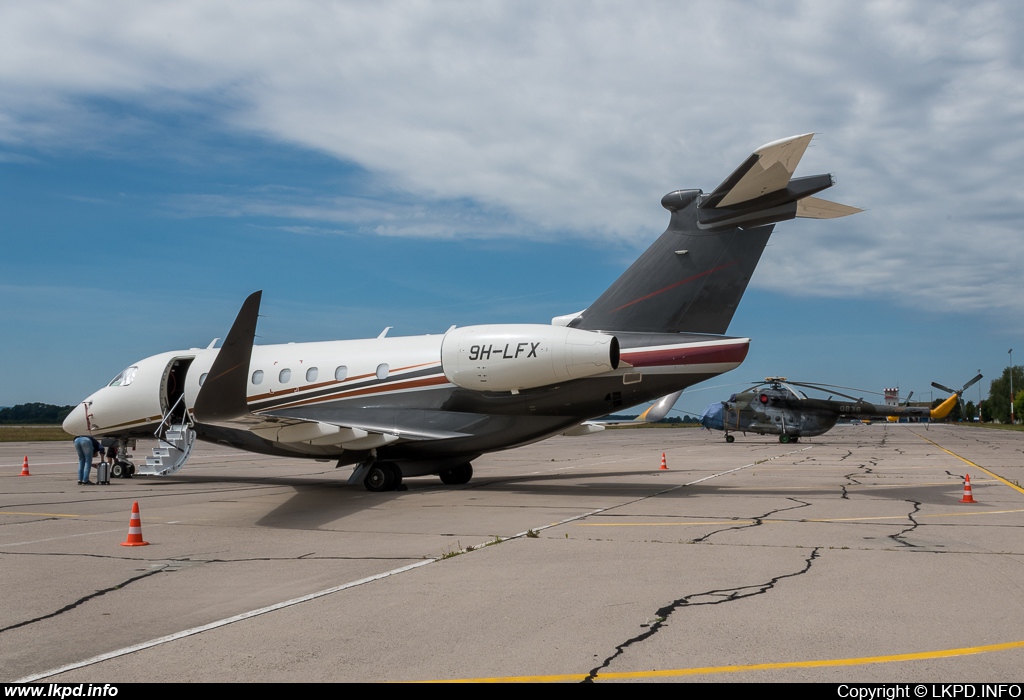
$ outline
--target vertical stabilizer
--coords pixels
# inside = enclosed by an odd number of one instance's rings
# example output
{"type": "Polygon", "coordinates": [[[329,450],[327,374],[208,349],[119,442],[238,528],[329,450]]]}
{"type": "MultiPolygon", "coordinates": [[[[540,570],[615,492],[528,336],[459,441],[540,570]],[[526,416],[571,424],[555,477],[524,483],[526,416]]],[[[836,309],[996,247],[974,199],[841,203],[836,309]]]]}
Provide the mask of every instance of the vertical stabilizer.
{"type": "MultiPolygon", "coordinates": [[[[625,273],[570,325],[587,330],[610,330],[648,332],[691,332],[724,334],[727,329],[773,229],[772,224],[745,230],[736,227],[711,231],[700,230],[697,225],[697,199],[695,195],[686,206],[673,212],[668,229],[625,273]]],[[[663,205],[669,206],[666,200],[680,198],[680,193],[672,193],[663,200],[663,205]]]]}
{"type": "Polygon", "coordinates": [[[832,218],[857,213],[859,209],[811,197],[835,183],[830,174],[796,178],[792,176],[813,134],[803,134],[766,144],[752,154],[708,196],[700,190],[678,190],[663,197],[662,204],[672,215],[667,230],[624,274],[587,309],[567,323],[574,328],[609,331],[725,333],[776,224],[799,216],[811,218],[832,218]]]}

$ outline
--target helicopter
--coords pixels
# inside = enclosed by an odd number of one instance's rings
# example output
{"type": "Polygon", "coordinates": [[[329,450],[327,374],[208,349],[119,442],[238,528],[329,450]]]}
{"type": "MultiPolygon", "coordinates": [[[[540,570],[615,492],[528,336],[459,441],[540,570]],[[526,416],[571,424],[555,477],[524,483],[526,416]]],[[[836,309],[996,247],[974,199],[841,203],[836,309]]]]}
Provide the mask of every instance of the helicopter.
{"type": "Polygon", "coordinates": [[[841,417],[865,419],[885,417],[892,421],[902,417],[910,417],[940,420],[948,415],[960,399],[963,392],[981,379],[982,375],[978,374],[957,391],[933,382],[933,386],[952,394],[934,409],[908,405],[911,393],[902,405],[878,405],[834,390],[852,388],[823,384],[814,384],[789,381],[784,377],[769,377],[724,401],[713,403],[704,410],[700,422],[704,428],[724,431],[726,442],[731,443],[735,440],[734,432],[778,435],[781,443],[797,442],[800,438],[820,435],[833,428],[841,417]],[[828,399],[808,398],[802,387],[831,394],[828,399]],[[833,400],[831,396],[840,396],[841,400],[833,400]]]}

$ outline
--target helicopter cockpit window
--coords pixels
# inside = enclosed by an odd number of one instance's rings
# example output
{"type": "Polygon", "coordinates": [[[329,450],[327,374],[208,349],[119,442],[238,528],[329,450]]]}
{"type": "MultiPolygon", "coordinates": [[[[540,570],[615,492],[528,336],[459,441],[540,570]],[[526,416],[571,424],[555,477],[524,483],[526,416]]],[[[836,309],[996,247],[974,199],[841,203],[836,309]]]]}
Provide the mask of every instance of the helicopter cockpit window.
{"type": "Polygon", "coordinates": [[[137,372],[137,366],[132,366],[127,368],[120,373],[110,382],[108,386],[126,386],[131,384],[135,377],[137,372]]]}

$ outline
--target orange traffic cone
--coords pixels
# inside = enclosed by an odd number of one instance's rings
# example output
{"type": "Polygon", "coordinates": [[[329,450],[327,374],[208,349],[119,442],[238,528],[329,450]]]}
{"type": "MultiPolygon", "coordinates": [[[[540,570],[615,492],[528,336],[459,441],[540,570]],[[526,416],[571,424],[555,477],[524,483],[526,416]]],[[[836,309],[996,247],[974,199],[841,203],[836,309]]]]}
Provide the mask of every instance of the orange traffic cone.
{"type": "Polygon", "coordinates": [[[133,503],[127,540],[120,545],[123,546],[142,546],[150,544],[142,539],[141,521],[140,516],[138,502],[136,501],[133,503]]]}
{"type": "Polygon", "coordinates": [[[24,458],[21,474],[21,476],[30,476],[28,461],[28,457],[26,455],[24,458]]]}
{"type": "Polygon", "coordinates": [[[661,460],[660,470],[668,470],[665,453],[663,452],[661,460]]]}
{"type": "Polygon", "coordinates": [[[965,503],[977,503],[973,498],[972,491],[969,474],[965,476],[964,491],[963,498],[958,502],[965,503]]]}

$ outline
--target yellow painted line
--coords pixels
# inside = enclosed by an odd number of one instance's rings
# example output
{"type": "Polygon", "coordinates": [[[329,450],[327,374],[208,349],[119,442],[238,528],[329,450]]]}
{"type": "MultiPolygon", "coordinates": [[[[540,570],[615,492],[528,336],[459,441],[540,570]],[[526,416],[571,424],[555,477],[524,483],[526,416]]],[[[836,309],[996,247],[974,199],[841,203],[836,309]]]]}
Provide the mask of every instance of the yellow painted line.
{"type": "Polygon", "coordinates": [[[932,514],[918,517],[925,518],[954,517],[960,517],[974,515],[999,514],[1019,513],[1024,511],[1024,509],[1016,509],[1014,510],[975,511],[971,512],[967,511],[963,512],[955,512],[939,514],[932,514]]]}
{"type": "Polygon", "coordinates": [[[577,526],[586,527],[631,527],[654,526],[698,526],[715,525],[738,524],[751,524],[756,521],[749,519],[743,520],[710,521],[704,522],[651,522],[647,523],[639,522],[605,523],[576,523],[577,526]]]}
{"type": "MultiPolygon", "coordinates": [[[[601,672],[596,676],[596,680],[606,679],[611,680],[678,677],[799,668],[824,668],[947,658],[1024,648],[1024,640],[998,644],[892,655],[819,660],[751,664],[628,672],[601,672]]],[[[575,674],[473,678],[463,679],[426,681],[437,683],[528,683],[570,681],[582,681],[588,674],[575,674]]]]}
{"type": "Polygon", "coordinates": [[[1006,485],[1024,494],[1024,488],[1010,482],[996,474],[981,466],[951,451],[944,448],[937,443],[914,432],[915,435],[939,448],[939,449],[969,465],[978,469],[1006,485]]]}
{"type": "Polygon", "coordinates": [[[0,515],[14,515],[31,516],[54,517],[58,517],[77,518],[82,516],[75,514],[66,514],[44,513],[28,512],[6,511],[0,511],[0,515]]]}
{"type": "MultiPolygon", "coordinates": [[[[1024,509],[1014,509],[1010,510],[998,510],[980,511],[976,510],[934,514],[915,514],[915,519],[922,519],[946,517],[957,517],[978,515],[1020,513],[1024,511],[1024,509]]],[[[891,516],[874,516],[870,517],[833,519],[805,519],[804,522],[837,522],[860,521],[894,519],[906,519],[907,515],[893,515],[891,516]]],[[[770,522],[767,518],[764,522],[770,522]]]]}
{"type": "MultiPolygon", "coordinates": [[[[633,527],[656,526],[697,526],[743,524],[751,524],[756,521],[752,519],[739,519],[735,520],[694,522],[647,522],[591,523],[575,523],[581,527],[633,527]]],[[[762,523],[796,523],[800,522],[817,523],[857,522],[883,520],[906,520],[907,514],[899,515],[854,517],[846,518],[811,519],[791,519],[769,518],[760,519],[762,523]]],[[[934,514],[915,514],[916,518],[920,519],[969,516],[995,514],[1024,513],[1024,509],[1012,509],[1010,510],[974,510],[934,514]]]]}

